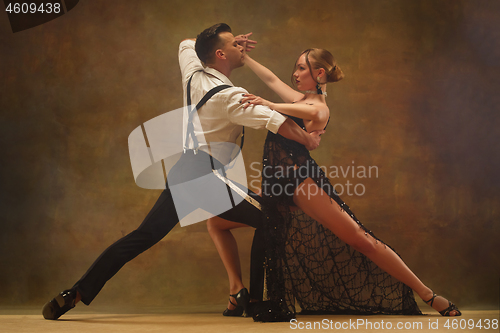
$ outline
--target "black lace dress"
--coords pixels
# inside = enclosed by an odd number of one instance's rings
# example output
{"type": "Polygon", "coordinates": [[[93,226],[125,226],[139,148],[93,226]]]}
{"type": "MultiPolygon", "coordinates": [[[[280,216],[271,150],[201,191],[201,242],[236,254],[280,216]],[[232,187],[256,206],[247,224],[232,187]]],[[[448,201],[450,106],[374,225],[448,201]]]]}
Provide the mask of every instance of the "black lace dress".
{"type": "MultiPolygon", "coordinates": [[[[402,314],[406,315],[421,314],[415,300],[411,289],[379,268],[368,258],[355,250],[335,236],[332,232],[298,209],[293,210],[293,192],[297,186],[309,177],[330,196],[340,209],[346,211],[365,233],[367,237],[372,237],[381,242],[372,232],[362,225],[349,208],[339,197],[323,172],[311,157],[308,150],[302,145],[276,134],[269,132],[264,146],[262,182],[263,209],[267,219],[265,226],[266,242],[266,289],[264,297],[268,299],[264,306],[254,312],[254,321],[287,321],[294,317],[299,306],[302,314],[402,314]]],[[[305,129],[302,119],[291,117],[300,126],[305,129]]]]}

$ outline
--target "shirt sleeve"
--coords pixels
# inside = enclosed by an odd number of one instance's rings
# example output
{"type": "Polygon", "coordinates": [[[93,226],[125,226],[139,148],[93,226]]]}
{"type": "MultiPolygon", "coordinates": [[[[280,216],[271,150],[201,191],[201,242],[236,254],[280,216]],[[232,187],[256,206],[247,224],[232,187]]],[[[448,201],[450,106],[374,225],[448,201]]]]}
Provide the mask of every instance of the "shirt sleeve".
{"type": "Polygon", "coordinates": [[[243,94],[249,93],[243,88],[236,87],[231,89],[227,94],[228,102],[228,108],[227,106],[228,117],[231,122],[238,125],[247,126],[256,129],[267,129],[276,134],[280,126],[286,121],[287,117],[276,111],[272,110],[268,106],[256,105],[250,106],[245,109],[240,102],[243,98],[243,94]]]}
{"type": "Polygon", "coordinates": [[[180,43],[178,55],[179,59],[179,64],[181,72],[183,82],[187,81],[191,75],[195,72],[199,70],[203,70],[203,66],[202,63],[197,56],[195,49],[195,41],[191,40],[185,40],[180,43]]]}

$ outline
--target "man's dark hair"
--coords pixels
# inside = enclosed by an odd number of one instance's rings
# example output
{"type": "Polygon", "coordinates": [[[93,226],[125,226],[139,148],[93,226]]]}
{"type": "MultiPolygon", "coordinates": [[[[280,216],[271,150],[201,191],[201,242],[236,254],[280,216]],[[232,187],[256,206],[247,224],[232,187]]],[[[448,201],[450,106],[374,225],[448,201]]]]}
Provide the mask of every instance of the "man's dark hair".
{"type": "Polygon", "coordinates": [[[223,23],[218,23],[206,29],[197,36],[195,47],[196,52],[199,59],[204,63],[213,59],[214,51],[221,47],[223,42],[219,35],[220,33],[225,32],[231,32],[231,28],[227,24],[223,23]]]}

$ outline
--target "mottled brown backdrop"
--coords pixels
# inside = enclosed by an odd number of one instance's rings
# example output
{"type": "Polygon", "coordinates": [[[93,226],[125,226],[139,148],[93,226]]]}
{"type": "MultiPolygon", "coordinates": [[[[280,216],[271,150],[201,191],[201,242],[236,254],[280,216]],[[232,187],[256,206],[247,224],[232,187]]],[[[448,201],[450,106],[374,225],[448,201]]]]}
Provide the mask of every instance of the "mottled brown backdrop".
{"type": "MultiPolygon", "coordinates": [[[[0,305],[41,305],[57,292],[72,285],[107,246],[139,225],[160,192],[136,187],[129,162],[127,140],[129,133],[143,122],[182,105],[182,92],[177,59],[178,43],[217,22],[228,22],[237,34],[252,31],[259,42],[253,56],[288,82],[296,56],[304,48],[319,47],[331,50],[346,75],[345,79],[328,87],[331,121],[320,148],[313,153],[319,164],[328,167],[376,166],[379,173],[366,178],[339,175],[332,183],[357,185],[358,195],[342,195],[366,226],[399,251],[410,267],[434,290],[448,296],[463,307],[498,308],[499,282],[500,190],[499,117],[500,3],[496,1],[458,0],[454,1],[418,0],[301,1],[291,0],[261,1],[164,1],[82,0],[71,12],[47,24],[12,34],[6,15],[0,13],[0,74],[1,146],[0,305]]],[[[227,276],[203,223],[184,228],[176,227],[163,241],[125,266],[105,287],[93,304],[171,306],[192,305],[196,296],[199,304],[219,304],[222,311],[227,298],[227,276]]],[[[233,82],[267,98],[278,99],[246,68],[233,72],[233,82]]],[[[244,155],[247,165],[261,159],[265,131],[248,130],[244,155]]],[[[252,230],[237,231],[246,278],[252,230]]],[[[257,173],[248,167],[249,177],[257,173]]]]}

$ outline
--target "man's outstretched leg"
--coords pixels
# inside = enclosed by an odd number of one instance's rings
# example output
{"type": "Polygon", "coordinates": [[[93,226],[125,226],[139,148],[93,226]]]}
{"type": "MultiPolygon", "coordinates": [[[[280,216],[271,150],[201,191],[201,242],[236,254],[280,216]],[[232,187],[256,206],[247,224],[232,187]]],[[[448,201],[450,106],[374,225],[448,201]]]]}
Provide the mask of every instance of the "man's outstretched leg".
{"type": "Polygon", "coordinates": [[[55,320],[74,307],[77,302],[81,299],[84,304],[89,305],[99,292],[107,281],[119,271],[123,265],[161,240],[179,221],[170,191],[167,187],[162,193],[157,201],[143,222],[139,227],[110,246],[102,253],[78,282],[72,288],[62,292],[50,301],[45,304],[42,311],[44,318],[55,320]]]}

